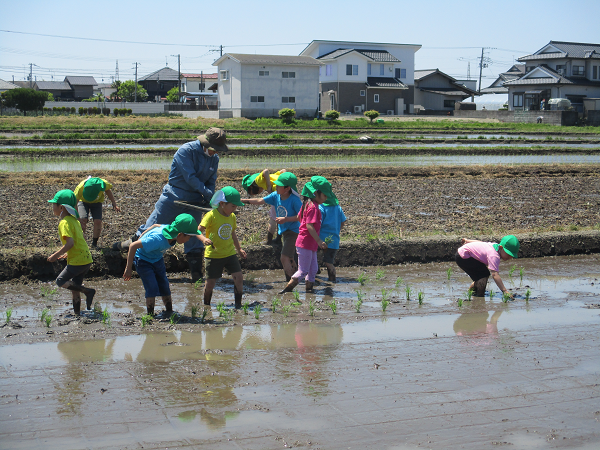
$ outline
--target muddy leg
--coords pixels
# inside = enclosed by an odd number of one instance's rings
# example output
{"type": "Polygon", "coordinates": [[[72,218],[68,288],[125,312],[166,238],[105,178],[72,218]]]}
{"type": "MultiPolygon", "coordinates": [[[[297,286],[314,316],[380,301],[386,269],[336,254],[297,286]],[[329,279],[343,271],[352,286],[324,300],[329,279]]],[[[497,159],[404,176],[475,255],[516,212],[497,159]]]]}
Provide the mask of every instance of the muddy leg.
{"type": "Polygon", "coordinates": [[[279,292],[279,294],[283,294],[287,292],[292,292],[294,288],[298,285],[299,281],[298,279],[292,278],[291,278],[289,282],[283,290],[279,292]]]}
{"type": "Polygon", "coordinates": [[[147,314],[153,316],[154,316],[155,301],[155,297],[147,297],[146,300],[147,314]]]}
{"type": "Polygon", "coordinates": [[[91,244],[95,247],[97,247],[98,240],[100,236],[102,229],[102,220],[94,219],[93,222],[93,236],[92,234],[93,240],[93,244],[91,244]]]}
{"type": "Polygon", "coordinates": [[[78,297],[80,298],[79,293],[84,293],[86,296],[86,306],[87,310],[91,310],[91,307],[96,290],[90,288],[86,288],[80,285],[76,285],[71,281],[67,281],[62,287],[78,293],[78,297]]]}
{"type": "Polygon", "coordinates": [[[172,314],[173,311],[172,306],[172,299],[171,295],[167,295],[169,296],[162,296],[162,298],[165,308],[167,314],[172,314]]]}
{"type": "Polygon", "coordinates": [[[204,305],[210,306],[212,297],[213,290],[216,283],[216,279],[207,279],[205,283],[204,292],[204,305]]]}
{"type": "Polygon", "coordinates": [[[335,283],[336,281],[336,269],[334,265],[330,263],[325,263],[327,269],[328,275],[328,280],[331,282],[335,283]]]}
{"type": "Polygon", "coordinates": [[[480,279],[473,283],[474,284],[475,290],[474,295],[477,297],[484,297],[485,295],[485,291],[487,284],[488,280],[488,276],[480,279]]]}
{"type": "Polygon", "coordinates": [[[267,233],[266,244],[268,245],[272,245],[273,241],[274,234],[270,232],[267,233]]]}
{"type": "Polygon", "coordinates": [[[232,277],[234,282],[234,296],[235,308],[239,310],[242,306],[243,286],[243,276],[241,272],[232,273],[232,277]]]}
{"type": "Polygon", "coordinates": [[[80,315],[81,300],[80,293],[73,290],[72,295],[72,299],[74,314],[76,315],[80,315]]]}
{"type": "Polygon", "coordinates": [[[295,272],[295,271],[293,267],[293,260],[285,255],[281,255],[280,259],[285,273],[286,279],[287,281],[295,272]]]}
{"type": "Polygon", "coordinates": [[[314,284],[313,282],[306,281],[305,286],[305,291],[308,292],[313,292],[313,288],[314,284]]]}

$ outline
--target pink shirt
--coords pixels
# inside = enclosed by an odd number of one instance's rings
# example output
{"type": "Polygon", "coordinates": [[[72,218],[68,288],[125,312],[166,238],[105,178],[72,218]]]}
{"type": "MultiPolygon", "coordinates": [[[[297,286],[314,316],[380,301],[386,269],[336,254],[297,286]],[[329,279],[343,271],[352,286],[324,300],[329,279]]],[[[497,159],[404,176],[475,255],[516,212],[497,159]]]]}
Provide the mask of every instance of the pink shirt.
{"type": "Polygon", "coordinates": [[[318,251],[318,246],[317,241],[311,236],[307,228],[306,224],[311,223],[313,226],[317,234],[319,234],[321,226],[322,216],[319,208],[311,202],[308,201],[306,207],[302,212],[302,217],[300,221],[299,234],[296,243],[296,247],[298,247],[313,251],[318,251]]]}
{"type": "Polygon", "coordinates": [[[465,244],[458,249],[458,253],[464,260],[471,257],[481,262],[487,266],[490,271],[499,271],[500,256],[499,252],[494,249],[493,244],[495,243],[478,241],[465,244]]]}

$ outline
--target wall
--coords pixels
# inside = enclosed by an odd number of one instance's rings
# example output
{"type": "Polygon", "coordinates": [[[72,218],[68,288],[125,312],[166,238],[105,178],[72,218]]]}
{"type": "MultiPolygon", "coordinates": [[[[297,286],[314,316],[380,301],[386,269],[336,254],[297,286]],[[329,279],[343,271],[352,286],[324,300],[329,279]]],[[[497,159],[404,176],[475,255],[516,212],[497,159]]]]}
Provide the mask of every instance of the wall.
{"type": "Polygon", "coordinates": [[[587,124],[591,126],[600,126],[600,110],[591,110],[587,111],[587,124]]]}
{"type": "Polygon", "coordinates": [[[479,110],[475,111],[470,111],[458,110],[453,112],[454,117],[470,119],[468,118],[498,119],[500,122],[521,123],[536,123],[539,116],[543,117],[543,123],[560,126],[572,126],[576,124],[578,117],[577,111],[483,111],[479,110]]]}
{"type": "Polygon", "coordinates": [[[44,106],[48,108],[61,107],[75,107],[77,112],[79,107],[89,108],[94,106],[99,108],[104,107],[108,108],[112,111],[116,108],[125,108],[132,109],[132,114],[156,114],[165,112],[165,103],[145,102],[108,102],[104,103],[100,102],[46,102],[44,106]]]}

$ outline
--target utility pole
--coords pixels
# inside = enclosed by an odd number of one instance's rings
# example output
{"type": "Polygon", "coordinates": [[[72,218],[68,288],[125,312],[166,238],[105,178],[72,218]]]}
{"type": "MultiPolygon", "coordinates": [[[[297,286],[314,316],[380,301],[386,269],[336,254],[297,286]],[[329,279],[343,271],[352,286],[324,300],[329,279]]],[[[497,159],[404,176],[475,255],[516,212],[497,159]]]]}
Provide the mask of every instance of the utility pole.
{"type": "Polygon", "coordinates": [[[178,101],[180,101],[181,97],[181,81],[180,62],[180,54],[176,55],[170,55],[174,57],[177,56],[178,60],[178,101]]]}
{"type": "Polygon", "coordinates": [[[32,71],[33,63],[28,64],[30,65],[29,82],[29,87],[32,88],[32,84],[33,80],[32,71]]]}
{"type": "Polygon", "coordinates": [[[137,71],[138,65],[142,65],[139,63],[135,62],[135,93],[134,102],[137,102],[137,71]]]}
{"type": "Polygon", "coordinates": [[[478,92],[482,91],[481,90],[481,81],[483,65],[484,49],[482,46],[482,48],[480,64],[479,83],[478,88],[478,92]]]}
{"type": "Polygon", "coordinates": [[[119,75],[118,60],[116,60],[116,66],[115,77],[115,81],[118,81],[119,79],[119,75]]]}

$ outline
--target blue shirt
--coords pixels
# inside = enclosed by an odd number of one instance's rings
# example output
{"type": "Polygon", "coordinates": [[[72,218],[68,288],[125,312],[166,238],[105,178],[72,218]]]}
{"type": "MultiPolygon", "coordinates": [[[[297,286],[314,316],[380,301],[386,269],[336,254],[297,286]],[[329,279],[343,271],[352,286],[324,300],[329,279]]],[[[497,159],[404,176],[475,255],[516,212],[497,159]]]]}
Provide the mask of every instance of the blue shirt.
{"type": "Polygon", "coordinates": [[[215,189],[219,159],[217,153],[211,157],[206,154],[199,140],[196,140],[185,144],[180,147],[174,156],[171,167],[168,184],[176,191],[179,190],[202,194],[206,201],[210,201],[215,189]]]}
{"type": "MultiPolygon", "coordinates": [[[[285,200],[282,200],[280,196],[277,192],[274,192],[262,198],[267,204],[275,206],[276,213],[276,217],[287,217],[296,216],[299,212],[302,205],[302,201],[296,195],[292,194],[285,200]]],[[[293,231],[298,234],[299,232],[300,221],[294,221],[292,222],[287,222],[282,224],[278,224],[278,230],[279,234],[283,234],[286,231],[293,231]]]]}
{"type": "Polygon", "coordinates": [[[150,229],[139,238],[142,243],[142,248],[137,249],[135,256],[151,263],[154,263],[162,259],[165,251],[171,248],[167,238],[163,236],[162,232],[165,226],[166,225],[161,225],[161,226],[150,229]]]}
{"type": "Polygon", "coordinates": [[[347,219],[342,209],[339,205],[327,206],[320,204],[319,207],[322,217],[322,222],[319,237],[324,241],[329,237],[331,237],[332,241],[327,243],[328,248],[339,249],[341,224],[347,220],[347,219]]]}

